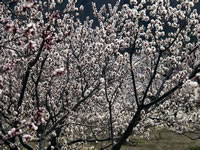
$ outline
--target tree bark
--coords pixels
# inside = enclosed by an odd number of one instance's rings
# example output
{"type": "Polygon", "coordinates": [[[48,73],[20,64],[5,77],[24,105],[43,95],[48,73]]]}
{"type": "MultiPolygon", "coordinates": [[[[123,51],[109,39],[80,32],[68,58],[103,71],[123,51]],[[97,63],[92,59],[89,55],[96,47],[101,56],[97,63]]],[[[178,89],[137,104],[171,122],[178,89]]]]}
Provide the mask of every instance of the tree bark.
{"type": "Polygon", "coordinates": [[[110,101],[109,103],[109,107],[110,121],[110,132],[111,136],[112,146],[114,145],[114,139],[113,130],[112,117],[112,105],[110,101]]]}
{"type": "Polygon", "coordinates": [[[45,139],[44,135],[41,135],[39,143],[39,150],[44,150],[45,146],[45,139]]]}
{"type": "Polygon", "coordinates": [[[141,117],[140,113],[142,109],[138,109],[134,116],[133,117],[130,123],[129,124],[129,125],[126,130],[123,134],[119,141],[112,147],[112,150],[120,150],[121,147],[129,136],[131,135],[134,127],[136,127],[136,126],[139,122],[141,118],[140,115],[141,117]]]}

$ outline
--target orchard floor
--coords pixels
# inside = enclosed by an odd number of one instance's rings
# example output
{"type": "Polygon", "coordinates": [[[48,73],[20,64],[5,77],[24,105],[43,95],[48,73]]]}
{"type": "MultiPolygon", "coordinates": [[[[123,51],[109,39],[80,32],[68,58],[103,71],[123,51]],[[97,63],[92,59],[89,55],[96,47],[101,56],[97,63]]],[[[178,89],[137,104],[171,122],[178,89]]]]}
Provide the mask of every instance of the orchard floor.
{"type": "MultiPolygon", "coordinates": [[[[196,140],[192,140],[184,135],[182,135],[176,134],[170,131],[164,130],[152,134],[152,135],[149,140],[138,139],[133,141],[133,139],[130,139],[130,142],[126,143],[125,146],[122,147],[121,150],[200,150],[200,139],[196,140]]],[[[94,145],[95,149],[92,149],[95,150],[99,150],[100,145],[96,144],[98,145],[94,145]]],[[[86,147],[81,150],[92,150],[88,147],[86,147]]],[[[195,138],[196,135],[190,134],[188,133],[189,136],[195,138]]]]}

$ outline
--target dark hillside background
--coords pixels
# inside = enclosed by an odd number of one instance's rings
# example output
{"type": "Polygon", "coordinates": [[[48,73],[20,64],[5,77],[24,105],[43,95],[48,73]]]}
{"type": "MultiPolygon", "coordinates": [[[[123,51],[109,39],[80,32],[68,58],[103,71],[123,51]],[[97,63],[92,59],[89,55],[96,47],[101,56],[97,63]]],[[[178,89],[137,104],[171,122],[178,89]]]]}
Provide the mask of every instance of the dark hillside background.
{"type": "MultiPolygon", "coordinates": [[[[82,5],[84,6],[84,11],[82,12],[81,13],[79,17],[81,21],[84,21],[87,16],[91,17],[89,18],[92,19],[95,17],[93,15],[92,2],[95,2],[98,10],[101,9],[99,8],[105,4],[107,8],[107,4],[110,3],[113,7],[117,1],[118,0],[77,0],[76,6],[79,7],[82,5]]],[[[67,3],[68,3],[68,0],[63,0],[63,3],[62,4],[58,4],[57,2],[56,9],[59,9],[62,13],[64,9],[65,8],[67,3]]],[[[10,2],[9,7],[12,9],[14,9],[14,7],[16,4],[16,2],[11,2],[11,0],[0,0],[0,2],[2,1],[6,2],[10,2]]],[[[120,7],[125,4],[130,4],[130,0],[121,0],[120,5],[120,7]]],[[[200,2],[197,4],[196,4],[194,8],[198,10],[199,14],[200,12],[200,2]]],[[[176,5],[177,1],[178,0],[171,0],[171,3],[172,7],[176,5]]],[[[45,1],[47,0],[43,0],[41,1],[45,1]]],[[[139,3],[140,0],[138,0],[139,3]]],[[[34,0],[36,1],[38,0],[34,0]]],[[[44,11],[45,13],[45,10],[44,11]]]]}
{"type": "MultiPolygon", "coordinates": [[[[105,4],[107,8],[107,4],[109,4],[110,3],[113,7],[116,4],[117,0],[78,0],[76,4],[77,7],[80,7],[82,5],[84,6],[84,10],[80,15],[79,17],[81,21],[84,21],[88,15],[90,19],[93,19],[94,17],[93,15],[92,2],[95,2],[98,10],[105,4]]],[[[59,6],[61,11],[64,9],[68,1],[69,0],[64,0],[63,4],[59,6]]],[[[131,1],[129,0],[121,0],[120,5],[121,7],[123,4],[127,4],[131,1]]],[[[96,22],[93,23],[96,24],[96,22]]]]}
{"type": "MultiPolygon", "coordinates": [[[[106,4],[106,7],[108,3],[112,4],[112,6],[114,6],[117,0],[78,0],[77,2],[77,6],[83,5],[85,7],[84,11],[80,16],[82,19],[81,20],[85,18],[86,16],[90,16],[88,17],[93,18],[93,15],[92,2],[95,2],[98,10],[99,10],[99,9],[102,5],[106,4]]],[[[130,0],[121,0],[120,5],[121,7],[124,4],[130,4],[130,0]]],[[[194,8],[198,10],[199,14],[200,12],[200,2],[197,4],[196,4],[194,8]]],[[[171,5],[173,5],[171,6],[176,5],[177,1],[178,0],[171,0],[171,5]]],[[[68,0],[63,0],[67,3],[68,0]]],[[[138,0],[139,3],[140,0],[138,0]]],[[[65,6],[64,4],[63,7],[65,6]]]]}

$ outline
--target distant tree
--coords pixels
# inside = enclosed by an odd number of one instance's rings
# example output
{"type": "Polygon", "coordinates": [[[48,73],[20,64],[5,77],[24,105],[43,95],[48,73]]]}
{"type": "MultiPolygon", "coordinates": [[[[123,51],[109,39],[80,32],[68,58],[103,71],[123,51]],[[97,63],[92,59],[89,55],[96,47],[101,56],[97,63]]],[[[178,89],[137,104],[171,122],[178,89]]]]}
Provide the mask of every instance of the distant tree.
{"type": "Polygon", "coordinates": [[[42,150],[61,149],[79,149],[88,142],[99,142],[110,141],[108,145],[102,144],[102,150],[109,147],[113,150],[119,150],[130,135],[141,135],[147,139],[152,127],[160,128],[165,127],[176,132],[195,131],[199,130],[199,112],[198,107],[199,103],[200,53],[200,16],[194,4],[199,4],[198,0],[190,1],[179,1],[172,6],[170,0],[130,0],[130,7],[127,3],[121,7],[118,0],[114,6],[109,4],[102,6],[98,11],[94,2],[92,3],[94,14],[100,25],[93,27],[93,21],[87,18],[83,23],[79,18],[79,14],[83,12],[84,6],[76,7],[76,0],[69,0],[62,14],[57,6],[64,3],[52,0],[43,1],[25,0],[11,1],[5,0],[0,3],[0,116],[0,149],[18,150],[23,147],[29,150],[36,149],[42,150]]]}

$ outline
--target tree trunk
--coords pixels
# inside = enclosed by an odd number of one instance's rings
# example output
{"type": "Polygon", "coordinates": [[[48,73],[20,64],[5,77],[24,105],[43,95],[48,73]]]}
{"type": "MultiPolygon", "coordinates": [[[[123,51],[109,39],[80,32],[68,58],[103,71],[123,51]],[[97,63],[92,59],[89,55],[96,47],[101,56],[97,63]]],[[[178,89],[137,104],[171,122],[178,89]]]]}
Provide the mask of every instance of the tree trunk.
{"type": "Polygon", "coordinates": [[[113,147],[114,144],[114,139],[113,130],[112,117],[112,105],[110,101],[109,103],[109,107],[110,121],[110,132],[112,144],[113,147]]]}
{"type": "Polygon", "coordinates": [[[51,144],[48,146],[47,150],[51,150],[51,146],[55,147],[54,148],[54,150],[59,150],[60,146],[59,148],[59,142],[58,144],[56,139],[60,136],[61,130],[61,128],[57,128],[56,131],[56,136],[52,136],[50,142],[51,140],[51,144]]]}
{"type": "Polygon", "coordinates": [[[39,145],[39,150],[44,150],[45,146],[45,139],[44,135],[41,135],[39,145]]]}
{"type": "Polygon", "coordinates": [[[132,133],[134,127],[136,127],[136,126],[139,122],[141,118],[140,119],[140,115],[141,109],[137,110],[137,111],[133,117],[130,123],[129,124],[129,125],[126,130],[123,134],[119,141],[112,147],[112,150],[120,150],[121,147],[127,139],[132,133]]]}

